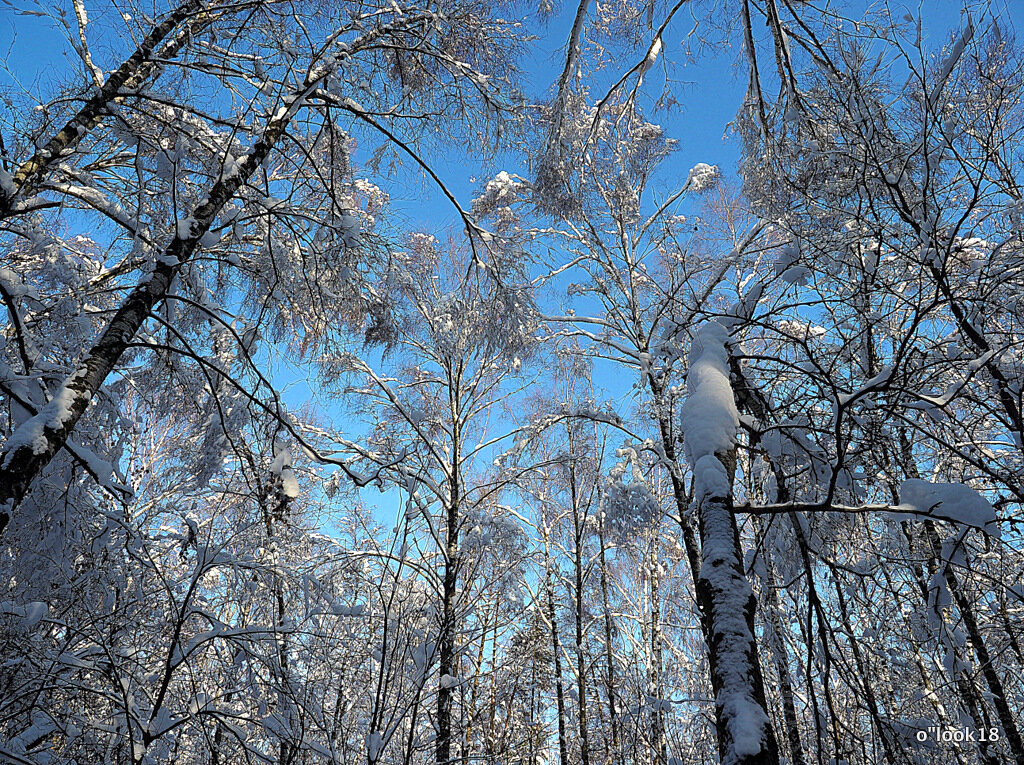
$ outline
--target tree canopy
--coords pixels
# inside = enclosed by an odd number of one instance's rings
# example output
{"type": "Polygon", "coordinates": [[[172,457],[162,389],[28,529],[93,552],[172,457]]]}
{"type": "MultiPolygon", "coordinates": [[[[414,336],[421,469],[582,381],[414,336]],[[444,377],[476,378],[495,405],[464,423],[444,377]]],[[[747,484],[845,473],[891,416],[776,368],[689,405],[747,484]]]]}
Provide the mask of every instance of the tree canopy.
{"type": "Polygon", "coordinates": [[[183,0],[3,0],[0,22],[12,35],[0,75],[0,559],[0,761],[35,765],[189,763],[516,765],[1024,764],[1024,373],[1021,322],[1024,293],[1024,62],[1011,3],[975,0],[914,6],[829,0],[517,3],[500,0],[183,0]],[[692,156],[697,137],[725,132],[722,156],[692,156]],[[696,98],[687,80],[695,70],[713,95],[696,98]],[[728,99],[728,126],[709,116],[728,99]]]}

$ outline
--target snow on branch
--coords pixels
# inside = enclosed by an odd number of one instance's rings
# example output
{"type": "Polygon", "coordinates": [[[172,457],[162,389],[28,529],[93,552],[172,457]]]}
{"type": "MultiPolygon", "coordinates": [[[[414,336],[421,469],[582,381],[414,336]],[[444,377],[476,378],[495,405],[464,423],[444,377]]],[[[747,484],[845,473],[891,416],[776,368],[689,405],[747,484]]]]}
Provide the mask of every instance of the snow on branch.
{"type": "Polygon", "coordinates": [[[1000,532],[995,508],[979,493],[963,483],[934,483],[919,479],[909,479],[902,482],[899,493],[900,503],[891,510],[895,515],[904,512],[920,515],[926,515],[934,518],[980,529],[996,537],[1000,537],[1000,532]]]}
{"type": "Polygon", "coordinates": [[[718,166],[700,162],[689,170],[686,186],[692,190],[697,192],[706,190],[710,188],[719,180],[721,173],[718,166]]]}
{"type": "Polygon", "coordinates": [[[687,382],[689,394],[682,411],[685,454],[694,472],[694,501],[698,515],[701,543],[701,560],[697,586],[698,601],[706,623],[712,684],[714,688],[720,759],[723,764],[775,761],[777,747],[766,710],[763,682],[754,633],[755,597],[742,569],[743,556],[732,507],[731,472],[734,461],[739,419],[730,379],[727,328],[715,320],[700,325],[692,341],[687,382]]]}
{"type": "Polygon", "coordinates": [[[723,496],[722,489],[728,490],[729,479],[720,458],[734,448],[739,419],[730,382],[727,344],[729,336],[725,327],[717,321],[709,321],[700,326],[694,338],[689,357],[688,387],[689,395],[682,409],[682,425],[685,436],[684,449],[688,460],[695,473],[695,500],[699,502],[704,496],[723,496]]]}
{"type": "Polygon", "coordinates": [[[974,27],[969,21],[966,27],[959,36],[950,53],[944,61],[935,83],[928,97],[928,108],[933,110],[941,95],[941,92],[952,70],[961,57],[967,44],[974,36],[974,27]]]}
{"type": "Polygon", "coordinates": [[[996,509],[979,493],[963,483],[952,483],[930,482],[919,479],[908,479],[900,485],[900,503],[896,505],[880,504],[847,505],[828,502],[811,503],[801,502],[789,502],[763,505],[745,504],[733,506],[736,512],[754,515],[767,515],[796,512],[806,513],[827,512],[850,514],[863,514],[872,513],[883,514],[894,520],[921,520],[926,519],[952,523],[981,530],[994,537],[1001,537],[996,509]]]}

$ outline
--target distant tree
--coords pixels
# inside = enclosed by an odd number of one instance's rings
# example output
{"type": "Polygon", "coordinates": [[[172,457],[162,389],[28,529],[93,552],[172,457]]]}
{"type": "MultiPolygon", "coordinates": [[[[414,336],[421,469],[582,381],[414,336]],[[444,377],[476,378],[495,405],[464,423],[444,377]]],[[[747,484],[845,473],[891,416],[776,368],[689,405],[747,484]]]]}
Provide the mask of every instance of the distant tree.
{"type": "MultiPolygon", "coordinates": [[[[514,254],[492,249],[488,269],[501,276],[510,287],[448,251],[431,235],[411,234],[407,250],[393,253],[388,281],[395,286],[392,307],[396,330],[382,365],[349,353],[331,360],[335,373],[350,383],[346,390],[372,427],[366,441],[339,441],[348,469],[381,487],[402,490],[408,498],[400,523],[409,529],[409,543],[422,548],[423,560],[417,570],[432,592],[435,642],[429,661],[437,670],[431,680],[436,692],[434,747],[438,765],[458,758],[460,698],[462,720],[472,719],[477,710],[465,707],[464,691],[469,684],[476,690],[476,674],[463,676],[471,661],[468,651],[475,642],[482,652],[491,638],[488,620],[500,618],[498,610],[488,615],[482,597],[496,609],[516,592],[515,571],[521,532],[515,519],[502,510],[516,475],[491,464],[503,445],[518,435],[514,422],[503,428],[500,408],[516,389],[522,364],[535,342],[537,327],[530,291],[520,288],[523,264],[514,254]]],[[[463,728],[463,747],[470,746],[470,730],[463,728]]]]}

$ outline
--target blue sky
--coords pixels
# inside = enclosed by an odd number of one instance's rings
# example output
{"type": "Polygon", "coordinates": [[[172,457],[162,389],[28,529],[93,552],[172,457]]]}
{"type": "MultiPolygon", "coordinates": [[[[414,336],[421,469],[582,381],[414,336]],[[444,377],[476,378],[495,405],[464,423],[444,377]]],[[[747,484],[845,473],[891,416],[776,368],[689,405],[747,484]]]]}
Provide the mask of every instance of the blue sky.
{"type": "MultiPolygon", "coordinates": [[[[648,119],[663,126],[670,137],[678,140],[678,151],[664,164],[660,184],[666,190],[684,183],[689,168],[699,162],[718,165],[727,176],[735,176],[740,145],[727,128],[744,96],[745,78],[736,67],[739,49],[724,42],[713,48],[704,45],[692,59],[683,46],[694,25],[691,14],[683,12],[666,34],[664,52],[648,77],[655,89],[662,83],[664,61],[669,60],[678,107],[671,111],[651,109],[651,97],[644,104],[648,119]]],[[[0,55],[28,93],[50,99],[69,76],[81,78],[81,67],[64,34],[51,20],[40,16],[16,14],[0,0],[0,55]]],[[[390,187],[386,179],[374,178],[391,195],[394,208],[413,226],[438,234],[461,229],[461,222],[449,203],[426,184],[399,178],[390,187]]],[[[558,74],[575,5],[569,2],[543,27],[536,29],[541,38],[533,45],[531,58],[522,62],[527,82],[536,90],[528,95],[538,100],[548,97],[558,74]]],[[[455,153],[430,157],[432,166],[467,209],[473,196],[493,174],[501,170],[526,174],[521,158],[505,155],[484,167],[455,153]]],[[[921,4],[892,3],[893,15],[926,13],[927,46],[936,51],[960,21],[960,2],[936,1],[921,4]]],[[[98,36],[93,46],[97,63],[107,69],[116,67],[129,51],[128,43],[100,36],[115,12],[109,2],[85,2],[95,21],[87,29],[98,36]]],[[[309,396],[309,388],[298,369],[283,368],[275,372],[278,380],[286,384],[285,401],[296,407],[309,396]]],[[[1024,0],[1006,1],[1003,13],[1007,18],[1024,17],[1024,0]]],[[[612,81],[636,62],[635,58],[612,63],[609,76],[612,81]]],[[[389,516],[379,495],[373,489],[364,493],[365,499],[389,516]]],[[[8,74],[0,71],[0,88],[17,87],[8,74]]],[[[58,2],[71,13],[71,2],[58,2]]],[[[630,381],[624,381],[617,395],[627,388],[630,381]]],[[[21,6],[31,8],[29,0],[21,6]]]]}
{"type": "MultiPolygon", "coordinates": [[[[681,105],[671,112],[649,110],[652,120],[664,126],[669,135],[679,141],[678,162],[683,179],[687,169],[698,161],[719,165],[728,175],[733,173],[740,153],[737,141],[726,132],[744,93],[745,77],[734,68],[740,51],[726,42],[713,48],[686,40],[695,25],[692,14],[681,13],[667,32],[663,56],[649,77],[651,82],[660,83],[663,60],[672,61],[671,74],[676,83],[675,94],[681,105]],[[692,58],[685,49],[691,45],[698,49],[692,58]]],[[[0,55],[28,93],[51,96],[70,73],[80,73],[81,67],[62,30],[50,19],[36,15],[17,13],[0,0],[0,55]]],[[[541,99],[548,95],[558,73],[575,4],[567,1],[545,26],[535,28],[541,38],[531,47],[531,57],[522,63],[528,82],[535,87],[532,96],[541,99]]],[[[926,3],[890,3],[894,15],[925,16],[926,42],[937,48],[960,21],[960,2],[953,0],[932,0],[926,3]]],[[[472,192],[483,182],[479,165],[452,156],[433,159],[437,170],[466,206],[472,192]]],[[[108,26],[112,6],[105,2],[86,2],[86,7],[97,21],[88,27],[97,63],[108,68],[117,65],[129,49],[126,44],[106,45],[100,31],[108,26]]],[[[1003,18],[1024,20],[1024,1],[1002,0],[993,4],[1002,7],[1003,18]]],[[[453,213],[442,214],[431,204],[425,219],[434,225],[457,222],[453,213]]],[[[14,85],[8,73],[0,71],[0,88],[14,85]]],[[[615,63],[623,71],[635,63],[634,59],[615,63]]],[[[71,3],[57,1],[55,7],[66,6],[70,15],[71,3]]],[[[18,5],[31,10],[34,0],[29,0],[18,5]]],[[[706,4],[694,3],[695,7],[705,12],[706,4]]],[[[433,200],[416,197],[419,205],[433,200]]],[[[495,167],[515,171],[523,168],[495,167]]]]}

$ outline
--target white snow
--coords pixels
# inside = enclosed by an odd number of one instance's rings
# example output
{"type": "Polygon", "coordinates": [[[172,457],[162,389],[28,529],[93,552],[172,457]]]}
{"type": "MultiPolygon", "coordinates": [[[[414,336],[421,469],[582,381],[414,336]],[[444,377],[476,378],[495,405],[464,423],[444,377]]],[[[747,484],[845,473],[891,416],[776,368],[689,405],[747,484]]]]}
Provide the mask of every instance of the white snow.
{"type": "Polygon", "coordinates": [[[15,298],[28,297],[39,300],[39,294],[37,290],[28,284],[23,282],[16,272],[4,266],[0,266],[0,283],[10,296],[15,298]]]}
{"type": "Polygon", "coordinates": [[[362,225],[360,218],[353,212],[345,212],[339,218],[340,234],[346,248],[355,247],[358,243],[362,225]]]}
{"type": "Polygon", "coordinates": [[[442,674],[439,682],[442,688],[451,688],[456,687],[460,683],[459,679],[449,674],[442,674]]]}
{"type": "Polygon", "coordinates": [[[716,672],[722,683],[715,700],[721,716],[729,730],[733,744],[722,763],[732,763],[760,752],[769,721],[765,712],[750,694],[754,638],[747,621],[752,605],[752,591],[742,571],[742,553],[737,544],[735,521],[726,500],[730,491],[730,479],[720,457],[734,449],[739,420],[729,376],[728,331],[718,321],[701,324],[692,342],[687,382],[689,395],[682,412],[685,451],[694,473],[695,501],[700,513],[701,535],[701,562],[699,578],[711,591],[711,639],[717,647],[716,672]]]}
{"type": "Polygon", "coordinates": [[[806,341],[819,339],[823,337],[827,334],[827,330],[823,327],[795,319],[783,319],[776,324],[779,331],[792,338],[806,341]]]}
{"type": "Polygon", "coordinates": [[[334,615],[344,617],[357,617],[363,614],[365,607],[363,603],[357,603],[351,606],[340,603],[335,603],[331,605],[331,610],[334,615]]]}
{"type": "Polygon", "coordinates": [[[870,391],[884,385],[892,375],[893,369],[890,365],[885,365],[879,373],[872,378],[866,381],[860,388],[849,394],[839,394],[837,398],[838,402],[842,407],[854,400],[863,396],[870,391]]]}
{"type": "Polygon", "coordinates": [[[45,602],[34,601],[22,606],[11,602],[0,602],[0,615],[8,615],[17,617],[22,620],[22,626],[27,629],[31,629],[48,615],[49,607],[45,602]]]}
{"type": "Polygon", "coordinates": [[[969,20],[967,25],[957,40],[952,50],[945,60],[928,97],[928,105],[930,109],[934,108],[940,97],[943,88],[952,70],[961,57],[966,45],[974,36],[974,28],[969,20]]]}
{"type": "Polygon", "coordinates": [[[281,479],[281,490],[287,498],[293,499],[299,496],[299,488],[297,480],[292,469],[292,458],[289,449],[280,443],[274,443],[274,457],[269,470],[281,479]]]}
{"type": "Polygon", "coordinates": [[[378,732],[374,731],[367,735],[366,740],[367,758],[371,763],[377,760],[384,745],[385,741],[382,735],[378,732]]]}
{"type": "Polygon", "coordinates": [[[800,255],[800,247],[796,241],[792,241],[781,248],[774,262],[774,268],[776,275],[782,278],[788,284],[806,283],[811,272],[805,267],[797,265],[800,255]]]}
{"type": "Polygon", "coordinates": [[[694,337],[689,356],[689,369],[687,381],[689,396],[682,408],[682,423],[685,436],[685,450],[692,466],[696,466],[702,457],[730,451],[734,446],[739,420],[729,376],[727,343],[729,336],[724,326],[715,320],[701,325],[694,337]]]}
{"type": "Polygon", "coordinates": [[[627,483],[624,479],[626,470],[625,465],[621,463],[612,468],[608,482],[605,486],[602,507],[606,521],[613,532],[634,533],[637,528],[648,528],[661,517],[662,508],[646,484],[638,481],[627,483]]]}
{"type": "Polygon", "coordinates": [[[176,237],[183,240],[189,238],[191,235],[192,229],[195,223],[195,219],[191,215],[178,220],[176,224],[176,237]]]}
{"type": "Polygon", "coordinates": [[[644,60],[640,67],[640,75],[646,74],[653,66],[663,47],[661,36],[659,34],[653,41],[644,60]]]}
{"type": "Polygon", "coordinates": [[[725,468],[720,460],[712,455],[704,455],[699,458],[693,467],[694,481],[694,501],[699,502],[708,497],[724,497],[728,495],[730,488],[730,482],[725,468]]]}
{"type": "Polygon", "coordinates": [[[986,499],[973,489],[963,483],[934,483],[919,479],[908,479],[901,484],[899,495],[901,503],[893,509],[898,513],[902,510],[917,513],[926,513],[937,519],[949,521],[984,530],[996,537],[1001,536],[995,509],[986,499]]]}
{"type": "Polygon", "coordinates": [[[720,171],[718,166],[701,162],[693,166],[688,173],[687,184],[693,191],[702,191],[711,187],[715,184],[720,176],[720,171]]]}
{"type": "Polygon", "coordinates": [[[68,377],[49,402],[42,407],[37,414],[29,418],[10,435],[3,446],[3,468],[8,465],[17,451],[28,445],[34,454],[44,454],[48,447],[48,439],[45,429],[58,430],[73,416],[72,407],[80,397],[88,400],[89,395],[78,393],[70,387],[85,370],[79,370],[68,377]]]}
{"type": "Polygon", "coordinates": [[[0,168],[0,189],[6,197],[11,198],[16,194],[17,188],[13,180],[13,176],[1,167],[0,168]]]}
{"type": "Polygon", "coordinates": [[[210,248],[217,244],[220,240],[221,236],[218,232],[210,230],[203,234],[200,240],[200,245],[205,248],[210,248]]]}
{"type": "Polygon", "coordinates": [[[725,708],[730,723],[729,728],[733,738],[734,746],[733,753],[738,757],[751,757],[761,752],[761,743],[765,729],[769,722],[767,716],[758,704],[748,697],[739,695],[726,696],[722,693],[717,701],[725,708]]]}

